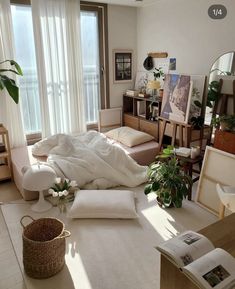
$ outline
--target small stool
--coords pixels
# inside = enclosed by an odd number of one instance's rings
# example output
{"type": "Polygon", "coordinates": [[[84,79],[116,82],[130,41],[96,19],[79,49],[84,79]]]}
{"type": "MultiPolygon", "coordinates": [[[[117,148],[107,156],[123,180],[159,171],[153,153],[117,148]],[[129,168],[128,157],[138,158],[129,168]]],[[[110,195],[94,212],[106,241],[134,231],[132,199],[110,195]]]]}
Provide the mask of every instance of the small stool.
{"type": "MultiPolygon", "coordinates": [[[[177,159],[183,162],[183,165],[182,165],[185,170],[185,171],[192,179],[192,183],[194,183],[199,180],[200,175],[201,166],[202,166],[203,157],[204,156],[200,155],[193,159],[189,157],[177,156],[176,154],[177,159]],[[194,164],[199,164],[199,170],[200,171],[193,169],[193,165],[196,165],[194,164]],[[193,172],[200,174],[197,177],[193,178],[193,172]]],[[[188,200],[191,200],[192,196],[192,184],[190,187],[188,198],[188,200]]]]}

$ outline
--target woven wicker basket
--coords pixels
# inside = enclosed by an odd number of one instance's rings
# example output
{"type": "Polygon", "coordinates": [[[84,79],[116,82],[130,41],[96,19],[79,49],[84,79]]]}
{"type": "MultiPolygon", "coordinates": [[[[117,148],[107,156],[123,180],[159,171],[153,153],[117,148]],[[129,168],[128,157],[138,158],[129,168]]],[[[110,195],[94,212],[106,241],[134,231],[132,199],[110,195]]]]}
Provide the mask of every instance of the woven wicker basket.
{"type": "Polygon", "coordinates": [[[20,222],[24,229],[22,237],[23,239],[23,261],[24,269],[27,275],[34,278],[41,279],[48,278],[54,275],[60,271],[63,267],[65,262],[65,238],[70,236],[70,232],[64,229],[64,224],[60,220],[53,218],[42,218],[35,220],[30,216],[23,216],[20,222]],[[29,225],[25,226],[22,221],[26,218],[30,218],[32,221],[29,225]]]}

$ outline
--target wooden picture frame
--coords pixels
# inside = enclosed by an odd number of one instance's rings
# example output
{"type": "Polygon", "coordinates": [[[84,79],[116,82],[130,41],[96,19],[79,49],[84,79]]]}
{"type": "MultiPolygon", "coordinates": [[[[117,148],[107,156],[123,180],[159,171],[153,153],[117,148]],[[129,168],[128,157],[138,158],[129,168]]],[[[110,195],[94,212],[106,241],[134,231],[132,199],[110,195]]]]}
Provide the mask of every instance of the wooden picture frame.
{"type": "Polygon", "coordinates": [[[205,153],[202,167],[199,180],[196,197],[196,202],[216,215],[219,216],[220,207],[221,203],[216,189],[216,184],[218,183],[224,186],[235,186],[235,179],[234,175],[235,167],[235,155],[207,146],[205,153]]]}
{"type": "Polygon", "coordinates": [[[120,83],[131,82],[133,79],[133,50],[116,49],[114,50],[113,51],[113,66],[114,72],[113,70],[114,83],[120,83]]]}

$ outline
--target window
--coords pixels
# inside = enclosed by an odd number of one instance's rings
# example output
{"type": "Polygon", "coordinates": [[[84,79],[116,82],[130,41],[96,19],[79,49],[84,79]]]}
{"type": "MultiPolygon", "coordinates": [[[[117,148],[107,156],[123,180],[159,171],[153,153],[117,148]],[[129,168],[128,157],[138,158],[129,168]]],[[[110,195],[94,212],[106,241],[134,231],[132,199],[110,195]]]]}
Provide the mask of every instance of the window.
{"type": "Polygon", "coordinates": [[[12,5],[11,8],[13,23],[13,27],[15,44],[16,60],[20,64],[23,71],[24,76],[19,78],[20,86],[20,98],[22,110],[22,114],[25,134],[28,135],[37,133],[41,131],[41,127],[40,106],[37,75],[36,61],[32,21],[31,8],[30,6],[16,5],[12,5]]]}
{"type": "MultiPolygon", "coordinates": [[[[107,5],[88,4],[82,1],[81,6],[81,46],[83,58],[83,69],[84,89],[86,109],[86,121],[88,125],[97,123],[98,119],[98,109],[109,107],[108,82],[108,72],[105,67],[108,67],[107,46],[107,40],[105,37],[108,31],[104,30],[107,5]]],[[[21,65],[24,75],[19,79],[20,83],[20,97],[25,134],[34,136],[41,132],[40,101],[38,87],[36,60],[31,9],[30,5],[21,5],[21,3],[28,4],[28,0],[15,0],[11,6],[16,54],[16,61],[21,65]]]]}

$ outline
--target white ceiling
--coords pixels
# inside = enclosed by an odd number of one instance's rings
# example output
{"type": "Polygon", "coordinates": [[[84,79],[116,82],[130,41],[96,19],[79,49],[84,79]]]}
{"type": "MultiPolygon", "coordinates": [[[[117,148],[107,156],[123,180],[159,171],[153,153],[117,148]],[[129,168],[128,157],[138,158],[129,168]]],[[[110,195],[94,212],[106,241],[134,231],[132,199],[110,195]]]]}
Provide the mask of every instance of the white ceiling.
{"type": "Polygon", "coordinates": [[[119,5],[140,7],[149,5],[154,3],[155,2],[157,1],[155,0],[144,0],[140,1],[132,0],[88,0],[91,2],[96,2],[112,4],[119,5]]]}

